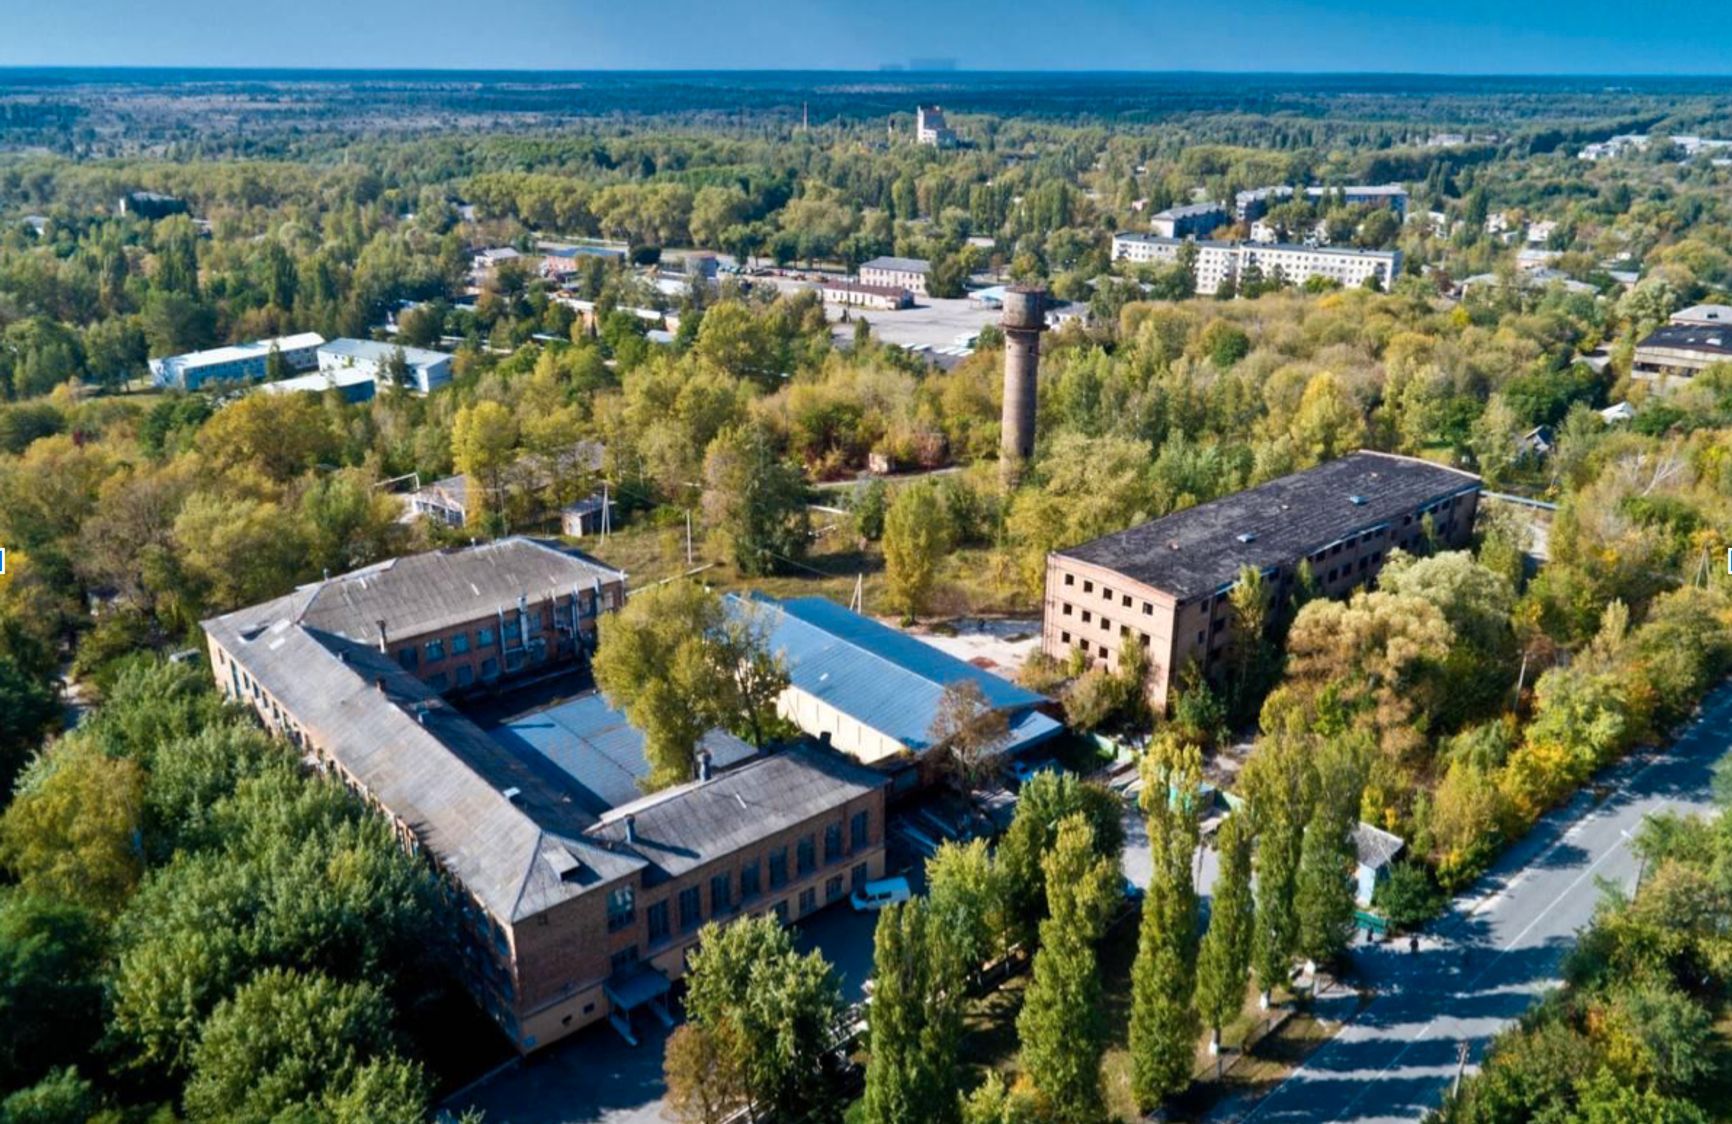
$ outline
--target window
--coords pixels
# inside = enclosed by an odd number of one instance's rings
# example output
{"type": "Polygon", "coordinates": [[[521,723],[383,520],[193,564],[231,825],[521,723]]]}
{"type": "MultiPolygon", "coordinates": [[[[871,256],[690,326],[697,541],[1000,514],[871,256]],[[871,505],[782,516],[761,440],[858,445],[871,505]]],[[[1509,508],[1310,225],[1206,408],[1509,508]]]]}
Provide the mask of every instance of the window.
{"type": "Polygon", "coordinates": [[[637,963],[639,958],[637,946],[633,946],[614,952],[610,959],[611,972],[617,973],[627,970],[637,963]]]}
{"type": "Polygon", "coordinates": [[[471,666],[465,664],[457,667],[456,672],[456,685],[460,688],[464,688],[472,685],[474,678],[474,672],[471,666]]]}
{"type": "Polygon", "coordinates": [[[1068,645],[1071,643],[1071,634],[1067,631],[1061,631],[1061,643],[1068,645]]]}
{"type": "Polygon", "coordinates": [[[1206,633],[1202,630],[1198,630],[1196,637],[1196,642],[1199,646],[1204,643],[1206,638],[1206,633]]]}
{"type": "Polygon", "coordinates": [[[481,648],[485,648],[492,647],[495,643],[494,629],[484,627],[477,630],[476,636],[477,646],[481,648]]]}
{"type": "Polygon", "coordinates": [[[1103,616],[1100,620],[1100,628],[1104,631],[1110,631],[1112,627],[1112,622],[1107,618],[1103,616]]]}
{"type": "Polygon", "coordinates": [[[863,811],[855,813],[851,820],[851,848],[856,851],[864,849],[869,846],[869,811],[863,811]]]}
{"type": "Polygon", "coordinates": [[[826,826],[824,844],[824,860],[826,864],[837,862],[843,857],[843,829],[840,823],[826,826]]]}
{"type": "Polygon", "coordinates": [[[789,909],[787,900],[785,899],[777,902],[773,908],[773,912],[780,923],[786,925],[789,919],[789,909]]]}
{"type": "Polygon", "coordinates": [[[834,902],[843,896],[844,879],[839,874],[826,880],[825,897],[826,903],[834,902]]]}
{"type": "Polygon", "coordinates": [[[869,879],[869,872],[867,864],[861,862],[852,868],[850,879],[852,890],[857,891],[861,890],[869,879]]]}
{"type": "Polygon", "coordinates": [[[496,679],[499,675],[499,665],[497,659],[492,657],[488,657],[483,660],[481,668],[481,675],[484,680],[496,679]]]}
{"type": "Polygon", "coordinates": [[[798,911],[802,916],[811,912],[816,908],[816,888],[807,888],[799,894],[798,911]]]}
{"type": "Polygon", "coordinates": [[[742,901],[747,901],[755,897],[761,892],[760,881],[760,868],[758,860],[754,860],[742,867],[740,873],[740,894],[742,901]]]}
{"type": "Polygon", "coordinates": [[[1066,573],[1063,577],[1063,584],[1066,586],[1074,586],[1074,574],[1066,573]]]}
{"type": "Polygon", "coordinates": [[[1211,623],[1210,630],[1212,634],[1217,634],[1221,632],[1225,626],[1226,622],[1226,618],[1220,618],[1215,620],[1211,623]]]}
{"type": "Polygon", "coordinates": [[[816,865],[816,840],[814,835],[807,835],[799,841],[797,847],[797,875],[803,877],[813,872],[816,865]]]}
{"type": "Polygon", "coordinates": [[[630,925],[635,918],[635,893],[632,886],[626,885],[611,891],[607,900],[607,927],[609,932],[616,932],[630,925]]]}
{"type": "Polygon", "coordinates": [[[412,671],[418,667],[418,653],[413,647],[399,650],[398,657],[400,664],[404,669],[412,671]]]}
{"type": "Polygon", "coordinates": [[[1073,607],[1071,603],[1066,602],[1062,604],[1061,609],[1062,615],[1073,615],[1073,607]]]}
{"type": "Polygon", "coordinates": [[[444,646],[443,639],[436,639],[426,642],[425,647],[426,658],[431,662],[442,660],[444,656],[444,646]]]}
{"type": "Polygon", "coordinates": [[[429,677],[427,681],[429,686],[436,691],[442,692],[448,687],[449,681],[446,672],[440,672],[429,677]]]}
{"type": "Polygon", "coordinates": [[[1103,586],[1102,589],[1102,596],[1109,604],[1113,599],[1114,593],[1110,588],[1103,586]]]}
{"type": "Polygon", "coordinates": [[[1091,580],[1086,580],[1083,584],[1083,589],[1085,593],[1093,592],[1094,584],[1091,580]]]}
{"type": "Polygon", "coordinates": [[[667,939],[669,935],[669,912],[668,903],[665,899],[647,907],[646,918],[649,943],[654,944],[667,939]]]}
{"type": "Polygon", "coordinates": [[[467,631],[455,634],[451,639],[451,650],[453,655],[459,655],[467,653],[470,649],[470,637],[467,631]]]}
{"type": "Polygon", "coordinates": [[[710,877],[711,909],[712,916],[719,915],[731,909],[731,896],[730,875],[726,872],[710,877]]]}
{"type": "Polygon", "coordinates": [[[681,930],[686,933],[695,929],[701,924],[701,896],[699,887],[694,886],[681,890],[679,894],[679,915],[681,930]]]}
{"type": "Polygon", "coordinates": [[[777,849],[770,854],[769,861],[769,885],[772,890],[785,886],[788,880],[788,857],[786,846],[777,849]]]}
{"type": "Polygon", "coordinates": [[[1085,609],[1081,613],[1082,622],[1086,624],[1091,623],[1093,618],[1091,611],[1085,609]]]}
{"type": "Polygon", "coordinates": [[[1133,602],[1131,597],[1127,594],[1122,597],[1122,607],[1131,607],[1133,602]]]}

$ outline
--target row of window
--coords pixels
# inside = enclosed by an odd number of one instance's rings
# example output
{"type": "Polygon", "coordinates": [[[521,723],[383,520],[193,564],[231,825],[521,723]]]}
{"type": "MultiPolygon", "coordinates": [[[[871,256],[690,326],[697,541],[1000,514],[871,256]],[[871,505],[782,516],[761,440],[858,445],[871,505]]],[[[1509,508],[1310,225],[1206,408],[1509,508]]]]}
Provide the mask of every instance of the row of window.
{"type": "MultiPolygon", "coordinates": [[[[694,885],[681,890],[671,904],[677,911],[677,915],[671,911],[669,898],[651,904],[646,911],[647,943],[652,949],[670,939],[676,919],[681,934],[689,934],[700,927],[705,918],[702,906],[702,886],[694,885]]],[[[741,909],[759,893],[756,881],[757,863],[742,870],[741,896],[737,903],[731,898],[727,873],[710,878],[711,910],[708,916],[713,919],[741,909]],[[748,870],[752,876],[751,885],[745,884],[748,870]]],[[[866,862],[853,865],[846,886],[842,874],[833,875],[824,883],[825,905],[831,904],[841,899],[849,889],[860,890],[870,878],[866,862]]],[[[797,896],[798,916],[804,916],[818,908],[816,887],[806,887],[797,896]]],[[[637,945],[614,954],[614,971],[620,970],[622,954],[627,966],[638,959],[637,945]]],[[[790,920],[787,898],[775,903],[773,911],[784,923],[790,920]]]]}
{"type": "MultiPolygon", "coordinates": [[[[673,900],[678,915],[671,915],[668,898],[650,905],[645,912],[649,943],[653,946],[669,938],[676,920],[681,934],[696,930],[706,918],[724,917],[762,894],[760,859],[755,857],[739,866],[737,899],[734,895],[735,885],[732,871],[723,871],[709,877],[709,912],[704,914],[701,883],[682,888],[673,900]]],[[[830,865],[867,848],[870,841],[870,812],[863,810],[853,814],[847,826],[850,848],[844,851],[844,825],[839,821],[824,829],[824,865],[830,865]]],[[[610,933],[627,927],[635,917],[634,893],[628,885],[611,892],[608,904],[608,926],[610,933]]],[[[783,845],[771,851],[766,858],[768,888],[773,892],[789,884],[789,848],[783,845]]],[[[808,834],[795,842],[795,877],[802,879],[814,873],[818,867],[816,834],[808,834]]],[[[863,881],[865,868],[863,863],[854,869],[863,881]]],[[[838,876],[831,880],[840,888],[842,878],[838,876]]]]}

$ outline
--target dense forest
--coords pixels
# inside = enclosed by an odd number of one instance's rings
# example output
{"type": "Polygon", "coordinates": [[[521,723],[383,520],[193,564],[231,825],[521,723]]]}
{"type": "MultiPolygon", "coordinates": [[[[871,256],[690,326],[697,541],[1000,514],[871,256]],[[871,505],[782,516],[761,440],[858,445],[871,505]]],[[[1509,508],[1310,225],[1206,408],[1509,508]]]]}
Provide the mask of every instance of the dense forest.
{"type": "MultiPolygon", "coordinates": [[[[803,85],[767,83],[732,101],[663,84],[629,116],[630,83],[552,105],[553,94],[291,86],[282,118],[262,117],[252,85],[204,120],[171,87],[123,112],[75,83],[13,84],[0,103],[0,773],[0,1006],[15,1027],[0,1072],[0,1122],[172,1109],[194,1119],[416,1115],[439,1080],[439,1045],[417,1039],[418,1016],[441,995],[439,889],[346,794],[315,780],[166,656],[197,644],[198,621],[319,577],[445,541],[551,526],[550,512],[606,482],[628,529],[675,535],[688,518],[723,580],[805,582],[838,538],[873,580],[869,611],[911,617],[1038,610],[1045,553],[1368,446],[1478,471],[1494,488],[1558,504],[1540,560],[1524,513],[1487,502],[1473,550],[1401,556],[1351,599],[1271,602],[1252,575],[1232,595],[1241,639],[1215,675],[1187,674],[1172,716],[1147,716],[1127,674],[1031,663],[1024,676],[1061,697],[1073,727],[1157,734],[1157,752],[1200,761],[1248,737],[1260,838],[1297,840],[1318,816],[1383,825],[1413,842],[1402,886],[1420,896],[1469,884],[1503,845],[1612,759],[1667,735],[1732,663],[1732,594],[1721,565],[1732,516],[1732,366],[1662,395],[1629,378],[1633,344],[1680,307],[1732,292],[1732,169],[1658,141],[1627,159],[1583,162],[1575,148],[1621,131],[1706,132],[1724,118],[1724,96],[1675,84],[1601,95],[1566,83],[1494,90],[1125,88],[1117,105],[1059,81],[1041,112],[1006,113],[1013,91],[987,81],[942,91],[966,145],[945,152],[908,142],[910,94],[813,98],[810,130],[784,110],[803,85]],[[1090,314],[1044,341],[1037,457],[1013,487],[997,473],[1001,352],[994,338],[947,370],[877,338],[870,317],[837,331],[818,299],[730,275],[671,296],[646,276],[661,253],[693,246],[763,262],[849,269],[880,253],[920,256],[957,292],[974,275],[1040,281],[1090,314]],[[1260,285],[1229,300],[1194,296],[1185,277],[1111,262],[1111,232],[1142,226],[1147,210],[1271,183],[1405,182],[1410,221],[1330,199],[1287,205],[1270,221],[1405,255],[1390,291],[1260,285]],[[380,336],[392,316],[400,343],[454,350],[454,384],[425,398],[390,389],[358,406],[336,396],[158,392],[145,379],[148,359],[281,333],[380,336]],[[476,250],[582,236],[627,243],[627,260],[587,259],[565,293],[518,264],[470,284],[476,250]],[[478,501],[461,532],[404,523],[386,480],[466,474],[478,501]],[[934,481],[865,487],[828,539],[813,524],[808,487],[860,474],[875,454],[899,471],[958,468],[934,481]],[[1543,244],[1564,283],[1526,284],[1492,219],[1554,223],[1543,244]],[[116,214],[117,198],[142,189],[185,199],[190,215],[116,214]],[[634,307],[677,314],[673,343],[652,343],[634,307]],[[74,684],[96,710],[63,734],[63,691],[74,684]],[[594,331],[557,295],[595,304],[594,331]],[[563,455],[583,441],[602,447],[600,464],[563,455]],[[1623,400],[1635,418],[1610,422],[1598,411],[1623,400]]],[[[1583,986],[1538,1020],[1563,1026],[1638,1001],[1583,986]]],[[[1710,828],[1693,828],[1669,852],[1696,863],[1710,828]]]]}

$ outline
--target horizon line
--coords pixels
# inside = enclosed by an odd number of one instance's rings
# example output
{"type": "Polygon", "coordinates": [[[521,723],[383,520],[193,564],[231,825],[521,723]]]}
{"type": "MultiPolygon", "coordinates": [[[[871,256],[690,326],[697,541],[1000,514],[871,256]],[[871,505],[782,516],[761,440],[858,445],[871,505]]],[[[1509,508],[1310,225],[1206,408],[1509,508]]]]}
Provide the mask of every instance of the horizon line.
{"type": "Polygon", "coordinates": [[[1711,80],[1732,82],[1732,71],[1642,71],[1638,72],[1489,70],[1385,70],[1210,68],[1151,69],[1075,67],[1010,68],[975,68],[960,65],[936,69],[915,69],[892,64],[870,67],[678,67],[657,68],[596,66],[564,68],[493,66],[451,67],[390,67],[282,65],[223,66],[158,63],[0,63],[0,75],[21,72],[68,74],[99,72],[174,73],[225,75],[257,74],[336,75],[369,74],[406,75],[687,75],[700,74],[777,75],[845,75],[932,78],[963,75],[1058,75],[1211,77],[1288,76],[1332,78],[1492,78],[1634,80],[1711,80]]]}

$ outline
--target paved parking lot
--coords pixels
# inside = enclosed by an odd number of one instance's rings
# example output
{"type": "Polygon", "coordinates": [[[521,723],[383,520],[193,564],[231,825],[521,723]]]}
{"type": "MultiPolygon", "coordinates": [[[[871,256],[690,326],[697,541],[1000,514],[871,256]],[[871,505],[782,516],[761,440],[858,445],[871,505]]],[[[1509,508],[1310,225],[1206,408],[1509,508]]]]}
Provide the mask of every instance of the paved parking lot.
{"type": "MultiPolygon", "coordinates": [[[[892,311],[847,309],[851,321],[863,315],[868,320],[873,334],[882,341],[902,346],[923,346],[936,351],[956,345],[960,336],[978,334],[981,328],[998,320],[1000,313],[966,298],[955,299],[918,297],[916,307],[892,311]]],[[[751,278],[754,284],[769,283],[785,292],[818,288],[815,283],[776,277],[751,278]]],[[[843,340],[852,339],[853,325],[840,322],[845,306],[826,304],[826,311],[836,326],[836,335],[843,340]]]]}

